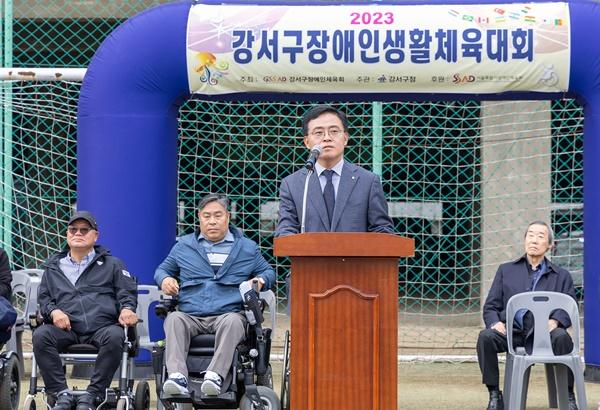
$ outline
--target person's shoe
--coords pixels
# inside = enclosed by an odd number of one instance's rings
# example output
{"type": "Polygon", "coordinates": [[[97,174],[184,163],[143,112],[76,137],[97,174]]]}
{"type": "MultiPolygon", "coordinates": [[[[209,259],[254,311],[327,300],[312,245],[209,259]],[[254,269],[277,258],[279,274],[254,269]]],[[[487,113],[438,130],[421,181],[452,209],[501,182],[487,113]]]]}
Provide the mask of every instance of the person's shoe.
{"type": "Polygon", "coordinates": [[[487,410],[504,410],[504,404],[503,399],[502,392],[497,390],[494,390],[490,392],[488,405],[487,410]]]}
{"type": "Polygon", "coordinates": [[[86,393],[82,395],[77,398],[77,405],[76,410],[96,410],[96,397],[91,394],[87,392],[86,393]]]}
{"type": "Polygon", "coordinates": [[[73,396],[70,391],[65,390],[57,394],[57,399],[53,408],[52,406],[52,410],[72,410],[75,403],[75,400],[73,396]]]}
{"type": "Polygon", "coordinates": [[[164,383],[162,388],[164,393],[175,395],[189,394],[188,387],[188,383],[186,378],[183,374],[179,373],[171,373],[169,377],[164,383]]]}
{"type": "Polygon", "coordinates": [[[568,400],[569,404],[568,409],[571,410],[578,410],[578,407],[576,401],[575,394],[572,392],[571,391],[568,395],[568,400]]]}
{"type": "Polygon", "coordinates": [[[216,373],[211,371],[207,371],[204,376],[204,380],[201,386],[201,392],[208,396],[217,396],[221,393],[222,380],[220,376],[216,373]]]}

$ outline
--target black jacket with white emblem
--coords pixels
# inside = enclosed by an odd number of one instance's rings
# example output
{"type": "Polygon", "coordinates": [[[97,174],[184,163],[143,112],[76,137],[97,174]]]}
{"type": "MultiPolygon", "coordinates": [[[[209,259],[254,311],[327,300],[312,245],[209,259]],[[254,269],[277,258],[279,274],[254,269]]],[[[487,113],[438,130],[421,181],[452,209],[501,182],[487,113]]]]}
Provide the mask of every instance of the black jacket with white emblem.
{"type": "Polygon", "coordinates": [[[39,287],[38,302],[45,322],[52,323],[50,315],[53,310],[59,309],[69,316],[72,329],[75,333],[82,335],[92,334],[101,328],[111,325],[118,324],[118,318],[123,308],[129,308],[135,312],[137,305],[137,286],[136,281],[125,269],[123,262],[110,254],[108,250],[100,246],[95,246],[95,257],[82,273],[74,286],[60,268],[60,260],[68,254],[68,250],[57,253],[48,259],[43,265],[44,273],[39,287]]]}

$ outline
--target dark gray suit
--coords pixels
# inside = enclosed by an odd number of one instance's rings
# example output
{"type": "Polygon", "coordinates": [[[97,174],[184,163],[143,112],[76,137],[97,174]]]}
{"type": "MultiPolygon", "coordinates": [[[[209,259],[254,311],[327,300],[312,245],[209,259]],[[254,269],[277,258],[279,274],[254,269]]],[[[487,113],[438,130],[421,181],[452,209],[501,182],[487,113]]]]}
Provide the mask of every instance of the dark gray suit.
{"type": "MultiPolygon", "coordinates": [[[[351,163],[344,161],[335,202],[335,206],[331,226],[330,225],[321,187],[316,172],[311,175],[309,183],[305,227],[305,232],[370,232],[393,233],[393,225],[388,213],[388,207],[379,178],[377,175],[351,163]]],[[[282,236],[300,233],[303,194],[305,181],[308,171],[304,168],[283,179],[280,189],[279,220],[275,236],[282,236]]]]}

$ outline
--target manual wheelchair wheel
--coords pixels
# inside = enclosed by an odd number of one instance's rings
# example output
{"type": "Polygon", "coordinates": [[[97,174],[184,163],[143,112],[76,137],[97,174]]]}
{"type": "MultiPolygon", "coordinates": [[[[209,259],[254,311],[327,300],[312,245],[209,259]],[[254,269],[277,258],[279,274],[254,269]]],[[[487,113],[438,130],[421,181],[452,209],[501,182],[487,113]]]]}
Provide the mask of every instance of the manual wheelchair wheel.
{"type": "Polygon", "coordinates": [[[138,382],[135,390],[134,401],[134,410],[150,410],[150,389],[147,380],[143,380],[138,382]]]}
{"type": "Polygon", "coordinates": [[[20,391],[20,374],[18,360],[17,356],[13,354],[4,364],[4,377],[0,385],[0,410],[17,410],[19,401],[20,391]]]}

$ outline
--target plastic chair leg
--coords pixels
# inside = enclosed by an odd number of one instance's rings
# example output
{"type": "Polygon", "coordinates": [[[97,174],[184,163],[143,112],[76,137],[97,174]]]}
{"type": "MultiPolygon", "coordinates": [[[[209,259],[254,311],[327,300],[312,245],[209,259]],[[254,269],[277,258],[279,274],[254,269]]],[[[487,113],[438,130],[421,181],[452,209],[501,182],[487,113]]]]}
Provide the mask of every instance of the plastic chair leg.
{"type": "Polygon", "coordinates": [[[573,373],[574,377],[574,386],[577,400],[578,404],[578,408],[583,409],[587,409],[587,400],[586,396],[584,375],[583,368],[581,362],[578,357],[574,357],[572,365],[570,367],[573,373]]]}
{"type": "Polygon", "coordinates": [[[525,374],[529,368],[523,360],[519,360],[519,358],[515,358],[512,368],[511,376],[511,390],[509,395],[510,399],[508,402],[508,410],[515,410],[520,409],[523,401],[523,390],[525,379],[525,374]]]}
{"type": "Polygon", "coordinates": [[[526,405],[530,375],[532,365],[526,368],[526,369],[523,376],[523,384],[521,398],[520,406],[520,410],[524,410],[526,409],[526,405]]]}
{"type": "Polygon", "coordinates": [[[547,382],[548,396],[549,408],[558,408],[556,382],[555,378],[554,365],[546,362],[545,366],[546,382],[547,382]]]}
{"type": "Polygon", "coordinates": [[[510,402],[511,386],[513,367],[514,360],[514,356],[507,352],[506,359],[505,369],[504,376],[504,380],[503,395],[505,406],[505,410],[508,410],[508,403],[510,402]]]}
{"type": "Polygon", "coordinates": [[[558,400],[559,410],[568,410],[568,366],[561,364],[559,365],[555,365],[554,368],[558,400]]]}

